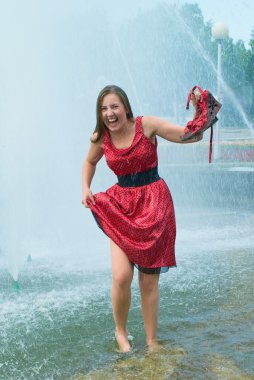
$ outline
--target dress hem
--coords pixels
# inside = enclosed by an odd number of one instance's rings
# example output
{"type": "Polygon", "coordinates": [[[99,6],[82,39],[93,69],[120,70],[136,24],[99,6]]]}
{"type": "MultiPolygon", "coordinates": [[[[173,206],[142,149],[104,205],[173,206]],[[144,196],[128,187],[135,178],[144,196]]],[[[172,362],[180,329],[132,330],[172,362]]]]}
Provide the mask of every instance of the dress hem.
{"type": "MultiPolygon", "coordinates": [[[[159,274],[166,273],[168,272],[170,268],[176,268],[177,266],[178,265],[166,266],[151,268],[149,268],[143,267],[135,263],[131,262],[140,272],[147,274],[159,274]]],[[[93,216],[98,226],[104,233],[107,236],[111,239],[104,230],[100,224],[97,217],[95,213],[91,210],[93,216]]]]}

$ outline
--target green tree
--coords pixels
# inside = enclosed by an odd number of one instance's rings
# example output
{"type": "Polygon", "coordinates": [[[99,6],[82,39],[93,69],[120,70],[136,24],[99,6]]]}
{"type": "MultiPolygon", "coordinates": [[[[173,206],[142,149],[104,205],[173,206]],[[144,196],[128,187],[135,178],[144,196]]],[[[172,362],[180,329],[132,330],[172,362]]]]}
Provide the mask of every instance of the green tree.
{"type": "MultiPolygon", "coordinates": [[[[162,3],[151,9],[143,12],[121,27],[118,35],[124,54],[125,66],[128,66],[128,72],[136,86],[142,110],[146,112],[168,116],[177,115],[177,112],[184,113],[186,99],[188,92],[192,86],[198,84],[202,87],[211,90],[216,96],[217,84],[217,42],[212,39],[211,29],[213,24],[211,20],[205,23],[201,10],[197,4],[185,4],[180,7],[169,4],[162,3]]],[[[226,84],[223,88],[223,105],[224,125],[239,124],[243,122],[240,114],[233,102],[240,102],[245,111],[250,111],[253,116],[253,75],[254,39],[250,42],[251,50],[246,49],[242,41],[234,42],[230,37],[222,41],[222,70],[223,78],[226,84]],[[236,94],[233,101],[232,93],[236,94]]]]}

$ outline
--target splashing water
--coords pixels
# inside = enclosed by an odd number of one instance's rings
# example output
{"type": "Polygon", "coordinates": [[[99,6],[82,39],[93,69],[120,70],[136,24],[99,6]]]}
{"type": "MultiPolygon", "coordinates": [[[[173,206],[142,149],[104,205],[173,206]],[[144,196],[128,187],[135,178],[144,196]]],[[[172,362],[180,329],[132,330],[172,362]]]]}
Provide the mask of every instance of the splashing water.
{"type": "MultiPolygon", "coordinates": [[[[248,380],[253,374],[253,336],[251,323],[253,314],[253,183],[250,163],[245,169],[217,166],[208,171],[205,164],[195,156],[195,147],[167,144],[162,150],[160,173],[169,185],[174,199],[178,227],[177,248],[178,267],[161,279],[161,298],[159,338],[166,352],[147,357],[145,350],[145,335],[141,313],[137,273],[135,272],[128,330],[134,337],[134,357],[123,358],[116,350],[110,293],[111,282],[110,261],[108,242],[96,225],[90,214],[80,207],[80,168],[84,153],[84,141],[88,143],[93,124],[94,100],[91,95],[93,83],[101,76],[120,79],[125,76],[128,90],[132,91],[139,109],[143,105],[136,87],[136,77],[121,40],[121,34],[114,35],[118,61],[105,61],[114,55],[94,21],[89,24],[90,13],[86,19],[81,11],[66,12],[63,18],[64,5],[49,16],[51,8],[45,7],[44,14],[36,13],[24,36],[27,43],[25,51],[32,46],[34,62],[32,75],[36,86],[22,87],[21,93],[13,91],[8,111],[13,115],[18,103],[18,126],[11,120],[6,131],[14,133],[7,139],[6,151],[4,191],[6,199],[11,198],[13,206],[4,227],[8,230],[4,239],[9,241],[6,257],[0,254],[0,377],[7,379],[114,379],[127,378],[136,379],[190,378],[201,380],[214,377],[231,378],[235,375],[248,380]],[[21,124],[22,111],[27,108],[28,118],[21,124]],[[19,156],[19,150],[31,152],[26,159],[19,156]],[[21,244],[25,236],[29,237],[23,249],[21,244]],[[12,287],[20,285],[21,290],[15,293],[12,287]],[[115,65],[108,71],[105,62],[115,65]],[[115,66],[120,70],[115,77],[115,66]],[[91,54],[86,53],[92,44],[91,54]],[[91,45],[91,29],[94,39],[91,45]],[[81,100],[78,93],[82,87],[81,100]],[[50,26],[42,31],[41,26],[50,26]],[[7,183],[9,171],[12,175],[7,183]]],[[[94,192],[104,190],[116,180],[102,164],[94,180],[94,192]]],[[[215,67],[193,34],[193,46],[216,73],[215,67]]],[[[27,62],[12,58],[13,65],[17,62],[24,72],[24,84],[32,83],[30,76],[23,70],[32,59],[29,53],[27,62]]],[[[178,20],[182,29],[191,36],[191,31],[178,20]]],[[[23,18],[17,29],[24,33],[23,18]]],[[[144,74],[141,66],[137,73],[140,78],[144,74]]],[[[10,72],[5,76],[8,80],[12,77],[10,72]]],[[[97,24],[104,25],[104,18],[97,24]]],[[[165,65],[167,76],[169,68],[165,65]]]]}

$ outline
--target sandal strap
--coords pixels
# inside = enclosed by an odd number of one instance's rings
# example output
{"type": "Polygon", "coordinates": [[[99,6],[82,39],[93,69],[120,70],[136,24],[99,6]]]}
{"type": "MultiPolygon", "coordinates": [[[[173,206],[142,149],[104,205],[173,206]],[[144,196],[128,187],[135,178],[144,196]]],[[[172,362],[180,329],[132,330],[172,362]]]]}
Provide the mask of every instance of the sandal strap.
{"type": "Polygon", "coordinates": [[[209,163],[213,162],[212,161],[212,149],[213,133],[213,126],[211,126],[210,131],[211,129],[210,134],[210,141],[209,156],[209,163]]]}

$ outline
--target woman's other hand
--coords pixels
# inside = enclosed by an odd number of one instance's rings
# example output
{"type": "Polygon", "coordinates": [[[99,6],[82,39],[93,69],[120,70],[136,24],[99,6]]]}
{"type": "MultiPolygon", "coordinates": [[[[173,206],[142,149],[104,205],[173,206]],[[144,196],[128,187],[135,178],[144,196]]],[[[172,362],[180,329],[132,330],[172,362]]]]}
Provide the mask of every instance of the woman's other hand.
{"type": "Polygon", "coordinates": [[[89,204],[91,200],[91,202],[95,205],[95,200],[91,190],[89,188],[84,190],[82,195],[82,199],[81,203],[87,208],[90,208],[89,204]]]}

